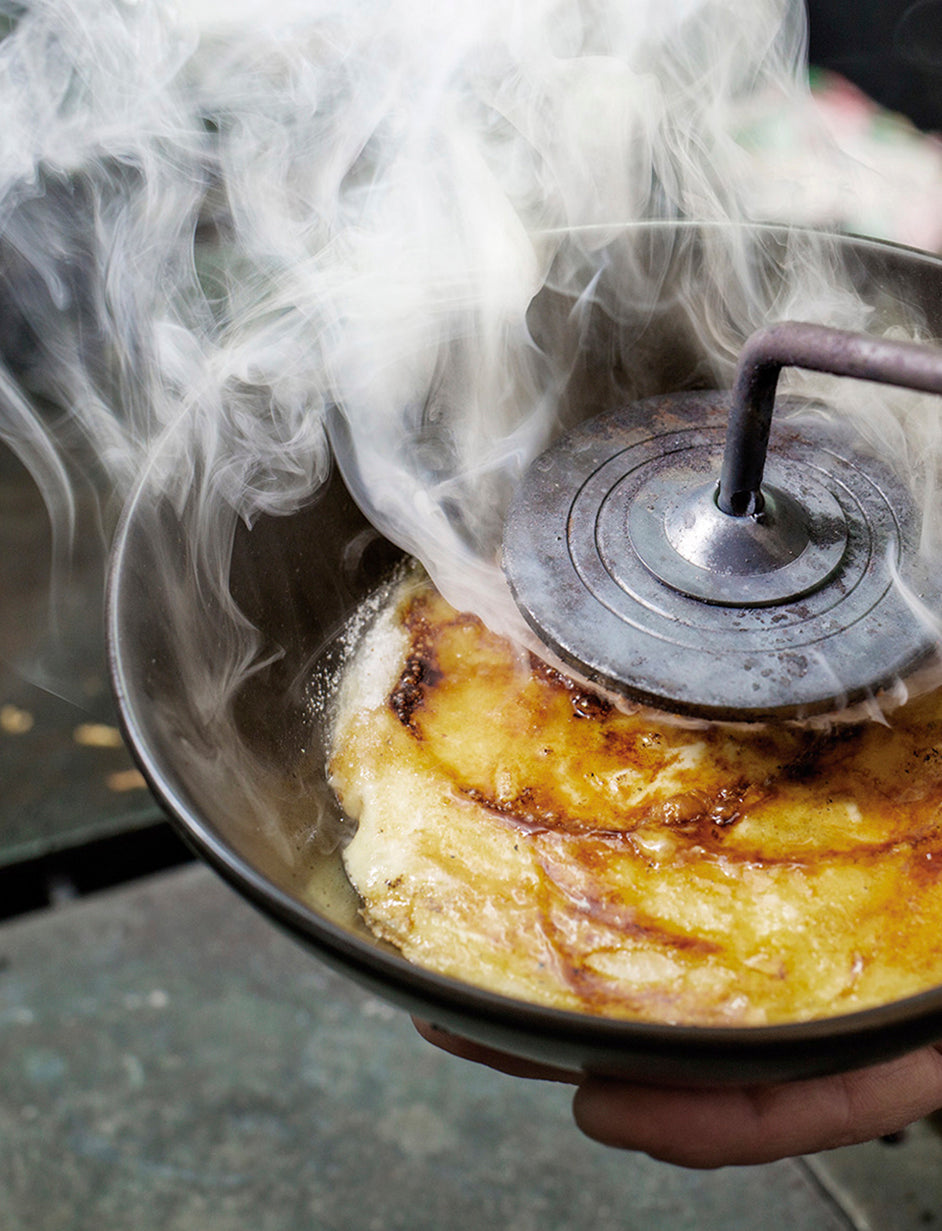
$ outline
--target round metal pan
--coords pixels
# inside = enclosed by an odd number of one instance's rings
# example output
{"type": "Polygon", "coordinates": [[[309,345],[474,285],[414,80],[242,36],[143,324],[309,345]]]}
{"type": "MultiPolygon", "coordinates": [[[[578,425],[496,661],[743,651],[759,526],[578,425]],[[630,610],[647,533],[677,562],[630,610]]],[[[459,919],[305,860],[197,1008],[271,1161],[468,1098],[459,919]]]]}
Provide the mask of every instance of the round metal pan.
{"type": "MultiPolygon", "coordinates": [[[[227,592],[219,592],[207,558],[193,549],[200,510],[197,498],[171,501],[160,492],[154,465],[127,504],[113,548],[107,610],[107,632],[113,684],[127,740],[152,790],[189,843],[236,889],[320,958],[397,1004],[454,1032],[522,1056],[562,1066],[683,1083],[785,1080],[863,1066],[942,1037],[942,989],[853,1015],[769,1027],[701,1028],[615,1020],[533,1006],[421,969],[372,936],[358,918],[356,895],[344,878],[339,852],[345,829],[324,776],[324,734],[316,694],[337,663],[337,636],[365,596],[386,576],[400,553],[373,529],[356,506],[337,470],[309,505],[291,517],[259,519],[251,530],[237,523],[227,566],[227,592]],[[256,666],[240,676],[248,644],[256,666]]],[[[668,268],[662,305],[593,326],[586,334],[592,354],[573,369],[570,403],[592,405],[588,382],[612,352],[611,330],[632,334],[633,352],[645,358],[641,397],[667,391],[697,367],[697,340],[678,316],[668,268]]],[[[904,305],[920,311],[932,336],[942,337],[942,260],[906,249],[849,237],[838,245],[844,274],[873,302],[876,314],[904,305]]],[[[696,227],[651,228],[650,246],[689,269],[701,237],[696,227]]],[[[785,232],[763,228],[760,244],[773,292],[775,260],[787,259],[791,241],[785,232]]],[[[544,346],[552,345],[560,304],[535,304],[534,330],[544,346]]]]}

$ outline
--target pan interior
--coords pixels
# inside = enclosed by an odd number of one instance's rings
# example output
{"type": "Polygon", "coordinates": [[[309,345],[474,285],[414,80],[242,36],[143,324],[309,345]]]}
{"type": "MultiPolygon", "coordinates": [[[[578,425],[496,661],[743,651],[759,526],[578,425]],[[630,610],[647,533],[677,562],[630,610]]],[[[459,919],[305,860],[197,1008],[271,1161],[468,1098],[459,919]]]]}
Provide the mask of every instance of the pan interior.
{"type": "MultiPolygon", "coordinates": [[[[349,830],[325,778],[327,728],[332,682],[346,652],[357,612],[394,569],[402,553],[369,525],[335,470],[327,484],[294,516],[235,525],[227,595],[215,602],[191,546],[197,509],[169,505],[146,479],[128,508],[114,557],[109,604],[109,634],[116,692],[135,753],[165,805],[195,845],[274,917],[339,962],[353,966],[367,964],[394,993],[409,983],[402,966],[358,921],[356,897],[344,876],[339,855],[349,830]],[[322,923],[334,937],[349,936],[348,946],[319,936],[322,923]],[[252,670],[235,673],[234,663],[245,663],[248,645],[252,670]]],[[[633,397],[647,397],[715,383],[685,310],[671,296],[671,270],[695,262],[698,239],[693,227],[678,242],[673,232],[655,232],[651,246],[669,250],[662,303],[614,319],[599,310],[583,330],[584,347],[562,396],[562,418],[571,424],[617,406],[600,398],[614,353],[637,355],[638,372],[619,383],[633,397]]],[[[866,241],[847,240],[842,250],[849,277],[868,292],[876,313],[892,318],[901,305],[916,305],[937,335],[942,335],[942,261],[866,241]]],[[[561,344],[570,305],[548,290],[532,306],[532,333],[540,347],[561,344]]],[[[441,1018],[479,1036],[481,1013],[492,1023],[500,1017],[494,1004],[468,987],[441,1018]]],[[[534,1015],[525,1031],[486,1037],[546,1057],[553,1015],[534,1015]]],[[[614,1064],[609,1023],[583,1019],[580,1029],[588,1047],[614,1064]]],[[[761,247],[773,296],[775,266],[788,254],[788,236],[769,230],[761,247]]],[[[421,1007],[422,988],[409,988],[412,1007],[421,1007]]],[[[803,1056],[804,1071],[822,1062],[803,1056]]]]}

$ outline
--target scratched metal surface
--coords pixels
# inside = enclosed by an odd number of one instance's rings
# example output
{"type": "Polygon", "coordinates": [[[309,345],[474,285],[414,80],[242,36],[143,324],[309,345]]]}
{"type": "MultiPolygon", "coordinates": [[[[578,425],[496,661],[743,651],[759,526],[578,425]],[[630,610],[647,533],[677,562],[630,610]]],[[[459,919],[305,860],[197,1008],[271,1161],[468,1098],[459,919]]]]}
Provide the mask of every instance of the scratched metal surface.
{"type": "MultiPolygon", "coordinates": [[[[699,1174],[606,1149],[581,1137],[571,1122],[567,1089],[500,1076],[437,1052],[418,1038],[405,1016],[331,973],[276,931],[201,865],[2,925],[0,938],[0,1224],[8,1231],[293,1231],[492,1230],[705,1231],[784,1225],[794,1231],[843,1231],[868,1224],[851,1220],[803,1162],[792,1160],[764,1167],[699,1174]]],[[[881,1221],[880,1231],[925,1224],[881,1221]]],[[[901,1154],[875,1146],[890,1163],[901,1154]]]]}
{"type": "Polygon", "coordinates": [[[102,593],[106,538],[90,493],[79,490],[78,529],[69,565],[53,571],[51,526],[37,487],[9,452],[0,447],[0,867],[151,824],[159,815],[119,738],[107,682],[102,621],[102,593]]]}

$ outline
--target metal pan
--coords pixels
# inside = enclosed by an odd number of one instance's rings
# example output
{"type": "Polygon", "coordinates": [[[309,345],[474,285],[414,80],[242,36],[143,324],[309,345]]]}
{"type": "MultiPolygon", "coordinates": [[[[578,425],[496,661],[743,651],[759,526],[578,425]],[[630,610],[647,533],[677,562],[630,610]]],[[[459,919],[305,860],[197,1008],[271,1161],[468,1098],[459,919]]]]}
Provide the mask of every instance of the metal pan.
{"type": "MultiPolygon", "coordinates": [[[[160,492],[155,464],[127,505],[113,548],[107,611],[109,652],[114,690],[130,746],[154,793],[189,843],[234,887],[317,956],[400,1006],[480,1042],[554,1065],[680,1082],[735,1082],[791,1079],[858,1067],[942,1038],[942,989],[858,1014],[771,1027],[699,1028],[611,1020],[534,1006],[420,969],[368,933],[357,915],[357,898],[342,873],[339,851],[346,830],[324,777],[324,732],[317,692],[326,687],[339,655],[338,637],[357,606],[388,572],[400,554],[361,514],[336,470],[309,505],[293,516],[235,525],[224,591],[210,573],[213,558],[198,551],[199,494],[173,502],[160,492]],[[254,667],[241,673],[248,652],[254,667]]],[[[591,406],[592,379],[613,352],[612,329],[645,359],[636,397],[671,391],[700,369],[696,340],[671,293],[672,268],[695,264],[703,228],[651,228],[648,247],[668,256],[661,303],[621,315],[617,325],[601,318],[586,332],[588,355],[574,368],[568,396],[572,407],[591,406]]],[[[923,315],[930,336],[942,337],[942,261],[923,253],[850,237],[837,245],[843,275],[869,297],[877,314],[911,307],[923,315]]],[[[792,240],[783,230],[757,231],[769,294],[774,296],[776,262],[787,260],[792,240]]],[[[563,311],[549,296],[534,309],[534,332],[549,346],[563,311]]],[[[618,235],[608,241],[617,260],[618,235]]]]}

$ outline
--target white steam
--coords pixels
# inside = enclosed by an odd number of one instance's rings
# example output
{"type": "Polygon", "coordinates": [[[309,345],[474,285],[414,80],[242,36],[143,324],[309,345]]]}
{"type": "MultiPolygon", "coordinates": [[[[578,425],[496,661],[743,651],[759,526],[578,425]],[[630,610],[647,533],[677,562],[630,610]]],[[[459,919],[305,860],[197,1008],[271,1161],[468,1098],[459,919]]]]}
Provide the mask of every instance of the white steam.
{"type": "MultiPolygon", "coordinates": [[[[633,223],[655,220],[748,221],[742,201],[754,166],[736,136],[760,97],[806,111],[804,12],[800,0],[482,0],[461,6],[405,0],[317,0],[180,10],[161,0],[2,0],[0,55],[0,265],[3,293],[0,435],[31,467],[63,542],[72,534],[75,470],[100,470],[120,500],[148,466],[172,502],[198,501],[196,549],[224,591],[234,522],[299,509],[326,478],[331,442],[352,492],[381,531],[421,558],[448,599],[499,626],[515,626],[495,558],[506,497],[531,459],[574,414],[581,348],[599,312],[614,320],[655,310],[665,270],[654,245],[612,247],[633,223]]],[[[724,379],[745,334],[777,315],[863,326],[869,310],[844,286],[823,241],[794,241],[787,279],[773,288],[756,272],[751,233],[721,227],[671,294],[707,358],[683,380],[724,379]]],[[[618,352],[605,379],[627,393],[646,391],[640,357],[618,352]]]]}

